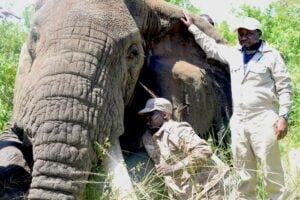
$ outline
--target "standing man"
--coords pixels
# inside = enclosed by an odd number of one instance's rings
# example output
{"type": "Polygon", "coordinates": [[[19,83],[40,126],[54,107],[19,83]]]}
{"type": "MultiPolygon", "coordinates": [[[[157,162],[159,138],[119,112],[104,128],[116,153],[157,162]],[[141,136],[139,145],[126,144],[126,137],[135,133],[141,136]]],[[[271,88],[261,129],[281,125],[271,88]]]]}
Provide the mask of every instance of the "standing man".
{"type": "Polygon", "coordinates": [[[216,200],[221,200],[219,181],[227,171],[226,167],[219,169],[209,162],[208,161],[212,154],[212,150],[205,140],[200,139],[198,135],[196,135],[194,130],[187,122],[176,122],[171,119],[172,111],[172,106],[171,102],[163,98],[151,98],[146,103],[145,108],[139,111],[139,114],[144,116],[147,122],[148,131],[142,137],[145,148],[147,152],[155,164],[156,171],[164,177],[166,187],[167,187],[170,199],[185,200],[211,199],[216,200]],[[204,183],[209,182],[209,184],[204,183]]]}
{"type": "Polygon", "coordinates": [[[193,19],[184,12],[185,17],[181,19],[188,29],[194,36],[195,40],[206,53],[208,57],[213,58],[229,65],[231,77],[231,84],[233,104],[233,113],[230,123],[232,138],[232,148],[234,164],[239,175],[240,179],[238,190],[239,199],[256,199],[256,180],[257,160],[261,165],[267,193],[272,200],[278,199],[282,199],[285,188],[284,181],[284,174],[281,163],[278,141],[286,136],[287,132],[287,124],[288,116],[292,102],[291,97],[291,80],[283,60],[278,51],[271,47],[261,39],[262,31],[260,22],[253,18],[245,18],[237,28],[238,37],[240,45],[236,47],[232,47],[222,44],[218,44],[193,24],[193,19]]]}

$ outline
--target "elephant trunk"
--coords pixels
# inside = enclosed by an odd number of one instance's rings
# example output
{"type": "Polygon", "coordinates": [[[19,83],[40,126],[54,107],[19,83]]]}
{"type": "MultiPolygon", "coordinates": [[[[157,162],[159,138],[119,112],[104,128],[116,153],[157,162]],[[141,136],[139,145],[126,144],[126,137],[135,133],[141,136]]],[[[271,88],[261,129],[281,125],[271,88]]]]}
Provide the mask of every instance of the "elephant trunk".
{"type": "Polygon", "coordinates": [[[73,53],[72,63],[79,68],[61,63],[63,59],[59,56],[59,61],[55,60],[50,61],[58,65],[52,66],[51,70],[47,71],[47,67],[43,67],[45,75],[38,80],[38,87],[34,89],[35,93],[30,102],[31,107],[20,108],[24,114],[23,119],[19,119],[32,138],[33,147],[34,163],[32,174],[32,181],[28,197],[30,199],[80,199],[82,194],[92,166],[92,160],[96,158],[93,149],[93,142],[98,141],[101,145],[105,138],[114,135],[119,136],[123,131],[123,111],[124,109],[122,93],[112,87],[111,80],[107,80],[107,71],[106,65],[102,65],[96,70],[94,75],[88,78],[89,71],[80,71],[88,68],[92,70],[97,67],[91,64],[87,67],[81,64],[80,60],[89,58],[88,55],[80,54],[75,56],[73,53]]]}
{"type": "Polygon", "coordinates": [[[88,129],[81,124],[74,122],[53,121],[49,120],[42,123],[39,127],[34,138],[33,146],[34,156],[34,162],[31,187],[28,198],[31,199],[77,199],[81,196],[85,184],[89,174],[86,172],[90,171],[92,158],[92,148],[90,142],[88,129]]]}

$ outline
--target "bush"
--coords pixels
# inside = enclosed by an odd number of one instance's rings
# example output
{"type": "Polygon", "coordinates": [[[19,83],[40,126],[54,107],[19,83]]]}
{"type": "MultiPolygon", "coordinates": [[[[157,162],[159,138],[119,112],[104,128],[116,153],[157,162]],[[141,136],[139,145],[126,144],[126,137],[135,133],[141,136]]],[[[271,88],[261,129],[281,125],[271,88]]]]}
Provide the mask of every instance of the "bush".
{"type": "Polygon", "coordinates": [[[6,124],[10,116],[12,108],[13,88],[14,88],[15,76],[18,63],[19,56],[22,43],[24,42],[27,34],[19,25],[10,22],[4,21],[0,21],[0,36],[1,34],[0,41],[0,130],[2,130],[6,124]]]}

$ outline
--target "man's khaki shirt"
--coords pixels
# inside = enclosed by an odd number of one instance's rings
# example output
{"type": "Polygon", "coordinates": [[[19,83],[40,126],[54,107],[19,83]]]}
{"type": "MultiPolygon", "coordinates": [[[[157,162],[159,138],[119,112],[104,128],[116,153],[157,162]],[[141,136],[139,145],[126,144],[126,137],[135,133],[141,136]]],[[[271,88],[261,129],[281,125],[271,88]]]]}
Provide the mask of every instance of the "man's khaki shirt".
{"type": "Polygon", "coordinates": [[[165,184],[168,189],[168,193],[171,199],[182,199],[186,200],[191,199],[201,199],[196,197],[203,188],[204,183],[210,180],[217,173],[211,171],[214,167],[209,164],[209,166],[203,164],[208,164],[207,159],[212,155],[212,150],[205,140],[196,135],[192,127],[187,122],[176,122],[172,120],[167,121],[163,125],[153,136],[147,131],[143,136],[143,143],[147,152],[154,162],[156,164],[161,164],[165,163],[171,165],[176,164],[184,159],[188,158],[188,165],[185,169],[177,171],[175,174],[164,176],[165,180],[165,184]],[[201,169],[203,172],[202,176],[198,173],[201,169]]]}
{"type": "Polygon", "coordinates": [[[280,116],[289,113],[292,102],[291,80],[286,67],[282,58],[278,51],[273,48],[263,41],[259,49],[251,60],[247,64],[246,71],[244,71],[243,53],[240,46],[234,47],[222,44],[217,44],[216,41],[208,36],[200,30],[195,25],[191,25],[188,30],[194,35],[196,41],[206,53],[208,57],[213,58],[229,65],[230,69],[233,105],[234,111],[251,111],[249,112],[261,111],[265,109],[273,109],[277,111],[280,116]]]}

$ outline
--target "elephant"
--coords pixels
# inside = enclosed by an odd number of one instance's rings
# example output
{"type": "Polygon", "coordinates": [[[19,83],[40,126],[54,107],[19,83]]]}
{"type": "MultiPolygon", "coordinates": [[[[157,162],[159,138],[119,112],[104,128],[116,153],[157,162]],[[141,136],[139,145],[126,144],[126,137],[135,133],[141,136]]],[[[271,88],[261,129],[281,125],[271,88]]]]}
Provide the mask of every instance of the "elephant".
{"type": "MultiPolygon", "coordinates": [[[[174,107],[174,117],[178,120],[187,120],[203,138],[215,122],[226,121],[231,114],[230,79],[227,66],[214,60],[208,59],[181,22],[182,9],[161,0],[71,0],[66,1],[56,0],[37,0],[36,9],[28,39],[22,47],[15,86],[12,115],[7,127],[0,139],[0,175],[8,173],[14,175],[13,171],[21,171],[23,177],[20,185],[12,187],[19,192],[9,189],[1,191],[0,196],[22,194],[20,198],[37,199],[81,199],[93,162],[98,159],[94,146],[95,142],[102,146],[108,138],[111,145],[108,150],[109,156],[102,159],[107,172],[113,172],[114,176],[112,184],[129,195],[132,187],[127,170],[122,164],[123,158],[122,149],[135,150],[144,129],[142,119],[137,117],[136,111],[143,106],[150,93],[170,99],[174,107]]],[[[199,16],[193,15],[197,26],[220,43],[226,43],[211,25],[199,16]]],[[[10,176],[0,180],[11,180],[10,176]]]]}

